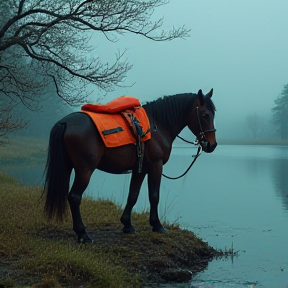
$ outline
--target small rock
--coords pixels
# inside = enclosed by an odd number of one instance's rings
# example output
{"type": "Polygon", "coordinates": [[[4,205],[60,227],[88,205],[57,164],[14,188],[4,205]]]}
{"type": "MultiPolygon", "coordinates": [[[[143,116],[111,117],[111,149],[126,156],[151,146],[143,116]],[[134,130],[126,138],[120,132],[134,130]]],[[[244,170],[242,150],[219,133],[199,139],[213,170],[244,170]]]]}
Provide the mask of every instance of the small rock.
{"type": "Polygon", "coordinates": [[[166,257],[159,257],[157,258],[150,258],[149,261],[149,269],[151,272],[155,272],[159,273],[165,269],[170,269],[174,268],[177,269],[177,267],[176,265],[170,258],[166,257]]]}
{"type": "Polygon", "coordinates": [[[162,278],[167,281],[182,283],[183,282],[187,282],[191,280],[192,276],[192,272],[188,270],[177,269],[173,268],[167,268],[169,269],[165,269],[160,273],[161,277],[162,278]]]}

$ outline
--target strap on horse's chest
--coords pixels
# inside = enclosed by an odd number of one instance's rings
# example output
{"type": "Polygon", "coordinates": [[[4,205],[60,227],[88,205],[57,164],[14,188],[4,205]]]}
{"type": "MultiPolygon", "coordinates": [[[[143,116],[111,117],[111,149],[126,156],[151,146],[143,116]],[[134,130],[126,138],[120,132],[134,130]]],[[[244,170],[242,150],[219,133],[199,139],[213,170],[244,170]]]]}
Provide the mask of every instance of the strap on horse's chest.
{"type": "Polygon", "coordinates": [[[145,133],[143,130],[141,126],[139,121],[133,112],[132,113],[129,111],[123,111],[125,112],[120,112],[127,121],[132,129],[131,129],[136,138],[136,144],[138,160],[138,173],[141,173],[142,169],[143,160],[144,156],[144,141],[141,141],[141,138],[145,136],[149,131],[149,128],[145,133]]]}

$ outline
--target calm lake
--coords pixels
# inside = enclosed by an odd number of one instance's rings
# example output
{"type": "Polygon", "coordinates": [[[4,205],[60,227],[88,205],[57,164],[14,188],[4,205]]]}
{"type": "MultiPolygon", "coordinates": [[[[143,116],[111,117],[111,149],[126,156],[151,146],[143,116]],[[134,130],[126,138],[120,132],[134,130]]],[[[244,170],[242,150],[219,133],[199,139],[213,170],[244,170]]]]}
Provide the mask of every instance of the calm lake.
{"type": "MultiPolygon", "coordinates": [[[[211,155],[203,152],[186,176],[178,180],[162,179],[159,213],[163,219],[171,223],[177,221],[183,227],[189,229],[206,241],[212,246],[223,250],[232,248],[239,253],[236,257],[211,261],[207,270],[194,276],[192,281],[187,287],[205,287],[254,287],[253,282],[258,287],[288,287],[288,159],[288,146],[242,146],[219,145],[211,155]]],[[[116,202],[121,205],[125,204],[128,191],[130,175],[112,175],[96,170],[84,195],[96,198],[107,198],[116,202]]],[[[171,176],[177,176],[183,173],[192,161],[192,155],[196,153],[196,149],[189,147],[173,148],[172,156],[164,168],[164,174],[171,176]]],[[[34,169],[25,170],[11,167],[5,170],[27,184],[40,184],[43,170],[30,174],[34,169]]],[[[135,208],[136,212],[149,209],[147,185],[145,180],[135,208]]]]}

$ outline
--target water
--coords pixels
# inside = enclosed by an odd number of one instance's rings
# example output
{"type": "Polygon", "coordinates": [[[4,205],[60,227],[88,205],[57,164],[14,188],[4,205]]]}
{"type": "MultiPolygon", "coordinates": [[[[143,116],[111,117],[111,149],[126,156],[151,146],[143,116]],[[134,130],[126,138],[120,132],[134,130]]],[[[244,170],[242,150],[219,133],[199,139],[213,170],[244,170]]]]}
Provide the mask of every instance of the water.
{"type": "MultiPolygon", "coordinates": [[[[229,249],[233,247],[233,251],[238,251],[238,256],[228,259],[211,261],[207,270],[193,277],[192,288],[195,283],[203,283],[204,287],[249,287],[255,283],[259,287],[288,287],[288,147],[278,146],[228,146],[219,146],[212,154],[202,154],[186,177],[179,180],[170,180],[163,178],[161,188],[161,197],[159,210],[162,218],[170,222],[177,220],[181,226],[193,231],[212,246],[221,249],[229,249]]],[[[94,197],[107,197],[121,204],[125,204],[130,177],[126,175],[109,175],[97,171],[87,192],[94,197]]],[[[178,176],[188,167],[192,159],[191,155],[196,153],[196,149],[174,148],[170,161],[164,166],[164,174],[171,176],[178,176]]],[[[135,210],[149,209],[146,181],[143,186],[135,210]]]]}
{"type": "MultiPolygon", "coordinates": [[[[232,248],[239,253],[236,257],[212,261],[206,270],[194,276],[190,287],[256,287],[288,287],[288,232],[287,228],[288,216],[288,147],[278,146],[239,146],[219,145],[212,154],[203,153],[185,177],[178,180],[169,180],[162,177],[159,211],[160,216],[171,223],[177,221],[183,227],[191,230],[212,246],[223,250],[232,248]]],[[[96,170],[84,195],[96,198],[107,198],[125,206],[129,185],[130,175],[112,175],[96,170]]],[[[182,174],[192,161],[191,155],[197,153],[195,148],[173,148],[172,156],[164,168],[164,174],[175,176],[182,174]]],[[[149,205],[146,180],[143,184],[135,210],[139,211],[149,209],[149,205]]],[[[22,180],[26,177],[19,174],[19,169],[16,176],[22,180]]],[[[35,183],[31,184],[38,184],[40,180],[36,177],[35,183]]]]}

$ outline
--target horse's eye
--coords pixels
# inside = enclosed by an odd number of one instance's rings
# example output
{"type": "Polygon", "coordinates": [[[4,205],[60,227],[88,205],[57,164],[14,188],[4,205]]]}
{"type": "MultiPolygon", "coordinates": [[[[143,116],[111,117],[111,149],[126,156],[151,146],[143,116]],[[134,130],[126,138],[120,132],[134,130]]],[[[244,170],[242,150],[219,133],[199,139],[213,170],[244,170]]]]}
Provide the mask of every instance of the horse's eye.
{"type": "Polygon", "coordinates": [[[202,116],[205,120],[209,120],[210,117],[209,114],[205,113],[206,114],[202,114],[202,116]]]}

